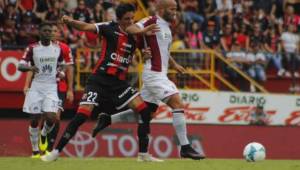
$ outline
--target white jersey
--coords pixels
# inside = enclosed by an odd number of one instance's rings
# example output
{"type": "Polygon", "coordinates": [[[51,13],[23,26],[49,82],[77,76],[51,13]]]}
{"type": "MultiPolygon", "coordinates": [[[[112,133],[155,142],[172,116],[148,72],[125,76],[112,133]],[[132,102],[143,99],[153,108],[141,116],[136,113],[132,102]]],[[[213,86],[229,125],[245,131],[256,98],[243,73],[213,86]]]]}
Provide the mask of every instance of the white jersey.
{"type": "Polygon", "coordinates": [[[159,27],[160,31],[155,33],[155,35],[149,36],[145,36],[144,39],[144,47],[150,47],[151,51],[152,57],[151,59],[147,60],[144,66],[144,73],[146,74],[150,74],[167,75],[170,54],[169,51],[172,41],[172,36],[171,31],[169,25],[169,23],[160,17],[158,16],[152,16],[144,19],[136,23],[140,28],[144,28],[146,26],[153,24],[157,24],[159,27]]]}
{"type": "Polygon", "coordinates": [[[20,62],[20,63],[24,64],[28,64],[32,66],[36,66],[39,70],[39,73],[35,73],[33,80],[33,82],[43,83],[50,84],[56,84],[56,80],[57,70],[58,65],[62,63],[64,59],[63,56],[63,51],[61,46],[57,43],[51,42],[49,46],[44,46],[39,42],[29,46],[26,50],[20,62]]]}

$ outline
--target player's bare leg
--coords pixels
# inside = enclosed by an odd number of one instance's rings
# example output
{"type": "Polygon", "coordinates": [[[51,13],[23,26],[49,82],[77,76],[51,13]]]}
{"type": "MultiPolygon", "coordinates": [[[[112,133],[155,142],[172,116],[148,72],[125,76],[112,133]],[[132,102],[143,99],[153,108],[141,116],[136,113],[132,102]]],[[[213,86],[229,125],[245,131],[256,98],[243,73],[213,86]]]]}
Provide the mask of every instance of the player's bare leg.
{"type": "Polygon", "coordinates": [[[174,127],[181,146],[181,150],[180,153],[181,157],[185,158],[189,158],[197,160],[202,159],[203,159],[206,157],[202,152],[202,154],[195,151],[191,146],[188,140],[187,135],[187,131],[185,118],[184,113],[184,107],[182,102],[178,93],[176,93],[168,98],[167,101],[167,105],[168,105],[172,108],[173,118],[173,125],[174,127]]]}

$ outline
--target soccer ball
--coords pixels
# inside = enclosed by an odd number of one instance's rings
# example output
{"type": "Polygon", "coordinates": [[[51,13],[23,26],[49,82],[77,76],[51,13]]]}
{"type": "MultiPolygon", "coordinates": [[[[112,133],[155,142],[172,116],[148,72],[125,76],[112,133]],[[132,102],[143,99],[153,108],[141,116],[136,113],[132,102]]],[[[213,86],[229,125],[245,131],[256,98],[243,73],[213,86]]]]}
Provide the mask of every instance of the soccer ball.
{"type": "Polygon", "coordinates": [[[247,144],[244,149],[243,154],[244,158],[249,162],[253,162],[260,161],[264,160],[266,156],[266,152],[265,147],[261,144],[256,142],[252,142],[248,144],[247,144]]]}

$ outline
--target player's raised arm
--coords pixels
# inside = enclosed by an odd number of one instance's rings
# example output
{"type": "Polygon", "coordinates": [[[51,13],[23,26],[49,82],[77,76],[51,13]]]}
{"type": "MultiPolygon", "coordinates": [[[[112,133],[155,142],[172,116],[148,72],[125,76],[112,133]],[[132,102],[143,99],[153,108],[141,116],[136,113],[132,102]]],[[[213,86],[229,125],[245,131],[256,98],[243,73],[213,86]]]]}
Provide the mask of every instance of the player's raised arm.
{"type": "Polygon", "coordinates": [[[143,28],[141,28],[136,24],[132,24],[132,25],[126,28],[126,32],[127,32],[134,35],[141,34],[146,35],[150,35],[154,34],[154,33],[159,31],[159,28],[157,24],[152,24],[147,26],[143,28]]]}
{"type": "Polygon", "coordinates": [[[77,20],[75,20],[71,17],[64,15],[61,19],[63,23],[64,23],[76,29],[81,31],[85,31],[96,32],[97,30],[96,26],[94,25],[96,24],[92,24],[84,22],[77,20]]]}

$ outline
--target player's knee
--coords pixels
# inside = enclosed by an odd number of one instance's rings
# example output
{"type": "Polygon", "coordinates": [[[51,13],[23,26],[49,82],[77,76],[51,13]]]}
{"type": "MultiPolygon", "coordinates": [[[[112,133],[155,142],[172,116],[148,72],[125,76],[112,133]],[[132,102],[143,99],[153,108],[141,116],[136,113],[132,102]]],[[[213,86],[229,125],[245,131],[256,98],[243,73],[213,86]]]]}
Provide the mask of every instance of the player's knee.
{"type": "Polygon", "coordinates": [[[135,112],[139,113],[141,116],[143,122],[145,123],[149,123],[151,120],[151,114],[152,112],[146,103],[143,102],[143,103],[139,105],[135,108],[135,112]]]}
{"type": "Polygon", "coordinates": [[[40,117],[37,115],[32,115],[30,118],[30,125],[33,129],[34,128],[38,127],[40,117]]]}
{"type": "Polygon", "coordinates": [[[93,108],[94,108],[94,105],[80,105],[77,111],[77,114],[81,114],[86,116],[89,117],[91,116],[93,108]]]}
{"type": "Polygon", "coordinates": [[[152,113],[156,112],[157,108],[158,110],[158,105],[153,103],[147,102],[146,103],[149,108],[149,111],[150,109],[152,113]]]}

